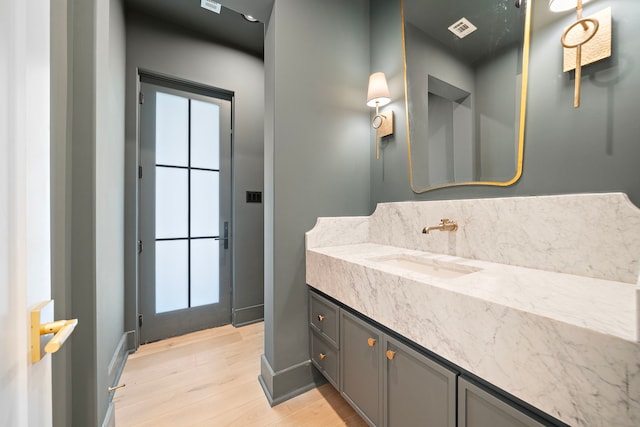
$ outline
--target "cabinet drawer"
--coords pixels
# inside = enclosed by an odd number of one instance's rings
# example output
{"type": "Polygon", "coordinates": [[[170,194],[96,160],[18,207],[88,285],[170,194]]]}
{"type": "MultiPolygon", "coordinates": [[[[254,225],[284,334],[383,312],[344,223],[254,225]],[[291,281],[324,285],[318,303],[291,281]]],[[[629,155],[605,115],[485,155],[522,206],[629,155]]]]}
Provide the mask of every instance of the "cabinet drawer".
{"type": "Polygon", "coordinates": [[[311,359],[313,363],[336,389],[338,389],[338,373],[339,367],[337,350],[330,344],[325,341],[321,336],[314,332],[312,332],[311,343],[311,359]]]}
{"type": "Polygon", "coordinates": [[[339,310],[338,306],[324,298],[312,292],[309,292],[310,298],[310,324],[312,329],[321,335],[337,348],[339,347],[339,310]]]}

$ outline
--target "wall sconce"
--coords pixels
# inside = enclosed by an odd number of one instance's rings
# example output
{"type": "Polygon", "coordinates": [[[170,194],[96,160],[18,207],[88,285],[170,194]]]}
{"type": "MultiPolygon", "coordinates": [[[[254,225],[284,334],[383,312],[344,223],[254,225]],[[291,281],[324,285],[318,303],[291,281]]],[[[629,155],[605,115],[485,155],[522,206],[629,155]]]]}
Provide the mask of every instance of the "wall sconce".
{"type": "Polygon", "coordinates": [[[376,159],[379,159],[379,138],[393,134],[393,111],[391,110],[382,114],[379,113],[379,107],[386,105],[391,101],[390,94],[386,79],[385,74],[381,72],[377,72],[370,75],[369,81],[367,99],[367,106],[376,108],[376,113],[372,121],[372,126],[376,131],[376,159]]]}
{"type": "Polygon", "coordinates": [[[561,37],[561,43],[564,48],[563,53],[563,71],[575,70],[574,108],[580,107],[581,70],[583,66],[611,56],[611,7],[607,8],[588,18],[582,18],[582,6],[590,0],[549,0],[549,9],[554,12],[559,12],[576,8],[576,22],[567,27],[561,37]]]}

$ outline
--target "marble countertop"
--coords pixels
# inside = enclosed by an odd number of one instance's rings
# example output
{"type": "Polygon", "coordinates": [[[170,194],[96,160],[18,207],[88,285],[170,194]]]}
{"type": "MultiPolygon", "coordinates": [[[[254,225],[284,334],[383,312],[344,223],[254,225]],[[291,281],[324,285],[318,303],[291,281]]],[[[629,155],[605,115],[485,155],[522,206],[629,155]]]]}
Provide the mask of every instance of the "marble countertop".
{"type": "Polygon", "coordinates": [[[636,314],[636,288],[626,283],[494,263],[371,243],[316,248],[309,251],[387,273],[427,287],[435,287],[529,313],[630,341],[636,343],[638,336],[636,314]],[[407,256],[412,258],[446,262],[450,264],[471,267],[479,270],[457,277],[446,279],[417,271],[410,270],[379,260],[395,256],[407,256]]]}
{"type": "Polygon", "coordinates": [[[640,426],[640,346],[637,342],[636,287],[628,283],[506,265],[373,243],[347,243],[342,245],[306,248],[307,283],[313,287],[513,395],[572,426],[640,426]],[[380,261],[398,256],[425,259],[457,264],[477,271],[450,279],[443,279],[380,261]]]}

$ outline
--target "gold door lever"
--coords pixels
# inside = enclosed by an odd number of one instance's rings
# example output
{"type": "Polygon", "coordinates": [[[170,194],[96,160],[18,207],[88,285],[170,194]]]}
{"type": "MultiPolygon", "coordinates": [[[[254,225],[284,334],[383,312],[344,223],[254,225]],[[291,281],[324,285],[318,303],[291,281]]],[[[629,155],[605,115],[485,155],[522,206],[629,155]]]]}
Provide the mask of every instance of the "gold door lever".
{"type": "Polygon", "coordinates": [[[46,336],[53,334],[55,335],[47,341],[44,347],[44,353],[54,353],[58,351],[71,334],[78,323],[78,319],[62,320],[42,323],[42,317],[52,317],[53,309],[52,300],[40,304],[31,311],[31,359],[33,364],[42,359],[42,344],[47,340],[46,336]]]}

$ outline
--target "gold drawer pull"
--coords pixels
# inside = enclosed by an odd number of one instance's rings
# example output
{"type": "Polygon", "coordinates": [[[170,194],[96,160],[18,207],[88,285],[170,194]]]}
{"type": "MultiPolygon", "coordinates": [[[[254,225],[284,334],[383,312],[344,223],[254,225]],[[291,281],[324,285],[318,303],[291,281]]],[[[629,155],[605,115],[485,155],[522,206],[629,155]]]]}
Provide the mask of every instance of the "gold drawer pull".
{"type": "Polygon", "coordinates": [[[395,352],[391,350],[387,350],[386,352],[386,356],[388,360],[392,360],[394,358],[396,353],[395,352]]]}
{"type": "Polygon", "coordinates": [[[318,321],[322,322],[325,318],[326,317],[320,314],[318,314],[317,319],[318,317],[318,321]]]}
{"type": "Polygon", "coordinates": [[[376,343],[376,339],[374,338],[368,338],[367,342],[369,347],[373,347],[376,343]]]}
{"type": "Polygon", "coordinates": [[[326,358],[326,354],[320,353],[319,354],[319,358],[320,360],[324,360],[326,358]]]}

